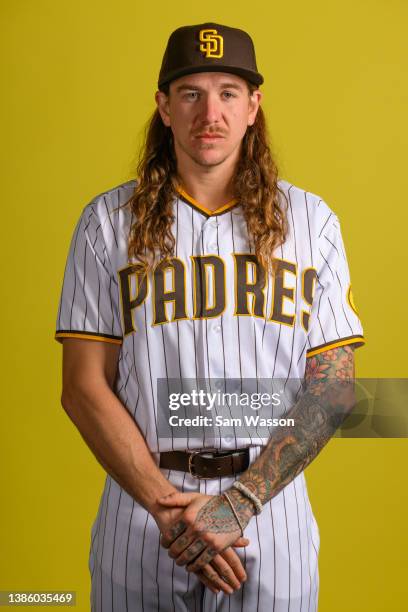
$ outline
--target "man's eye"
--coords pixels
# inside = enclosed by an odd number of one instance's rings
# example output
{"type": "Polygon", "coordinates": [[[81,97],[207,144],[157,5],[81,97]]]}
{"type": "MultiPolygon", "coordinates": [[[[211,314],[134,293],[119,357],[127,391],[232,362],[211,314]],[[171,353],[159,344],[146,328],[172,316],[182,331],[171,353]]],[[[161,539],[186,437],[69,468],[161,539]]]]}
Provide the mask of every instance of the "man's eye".
{"type": "Polygon", "coordinates": [[[187,97],[187,99],[194,100],[198,96],[198,92],[190,92],[186,93],[185,97],[187,97]]]}
{"type": "Polygon", "coordinates": [[[227,99],[235,97],[233,93],[229,91],[224,91],[223,93],[226,98],[227,96],[227,99]]]}

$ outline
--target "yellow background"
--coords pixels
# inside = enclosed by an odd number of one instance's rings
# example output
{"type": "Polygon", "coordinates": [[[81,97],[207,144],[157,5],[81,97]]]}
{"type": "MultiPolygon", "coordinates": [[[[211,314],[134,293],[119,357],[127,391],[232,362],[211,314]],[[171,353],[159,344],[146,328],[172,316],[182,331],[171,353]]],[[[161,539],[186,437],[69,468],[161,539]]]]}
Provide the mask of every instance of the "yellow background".
{"type": "MultiPolygon", "coordinates": [[[[58,300],[69,241],[82,208],[95,195],[132,177],[143,125],[153,109],[157,75],[168,34],[178,26],[211,20],[248,30],[255,42],[259,69],[265,76],[263,101],[282,177],[323,197],[340,218],[351,271],[354,295],[368,344],[356,352],[357,376],[407,376],[406,279],[407,216],[406,171],[407,47],[406,41],[407,3],[402,0],[357,0],[269,2],[228,1],[172,2],[77,0],[3,0],[1,7],[2,118],[2,327],[3,331],[1,436],[0,589],[76,589],[79,610],[88,610],[89,582],[87,566],[90,530],[105,475],[59,404],[61,385],[61,347],[53,339],[58,300]]],[[[310,496],[321,534],[319,612],[405,610],[407,598],[407,531],[406,440],[334,440],[307,470],[310,496]]]]}

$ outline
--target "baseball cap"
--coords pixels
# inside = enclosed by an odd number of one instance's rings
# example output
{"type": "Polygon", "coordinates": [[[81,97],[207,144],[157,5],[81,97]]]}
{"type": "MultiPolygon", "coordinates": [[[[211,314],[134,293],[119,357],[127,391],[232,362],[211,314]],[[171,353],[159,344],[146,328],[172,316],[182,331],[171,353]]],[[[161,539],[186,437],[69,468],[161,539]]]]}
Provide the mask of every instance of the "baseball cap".
{"type": "Polygon", "coordinates": [[[169,38],[163,58],[158,80],[158,88],[160,89],[171,81],[188,74],[203,72],[225,72],[235,74],[258,86],[264,82],[263,76],[258,72],[255,53],[254,44],[249,34],[242,30],[219,24],[209,22],[201,24],[181,27],[172,32],[169,38]]]}

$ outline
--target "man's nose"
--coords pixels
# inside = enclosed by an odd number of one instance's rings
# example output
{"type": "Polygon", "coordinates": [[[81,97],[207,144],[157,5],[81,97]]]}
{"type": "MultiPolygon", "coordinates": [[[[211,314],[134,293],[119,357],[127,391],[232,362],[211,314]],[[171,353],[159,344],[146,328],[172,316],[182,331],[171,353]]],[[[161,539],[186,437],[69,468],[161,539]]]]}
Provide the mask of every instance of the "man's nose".
{"type": "Polygon", "coordinates": [[[200,111],[200,117],[204,123],[213,123],[219,121],[221,112],[220,107],[220,102],[216,95],[208,94],[202,98],[201,106],[200,111]]]}

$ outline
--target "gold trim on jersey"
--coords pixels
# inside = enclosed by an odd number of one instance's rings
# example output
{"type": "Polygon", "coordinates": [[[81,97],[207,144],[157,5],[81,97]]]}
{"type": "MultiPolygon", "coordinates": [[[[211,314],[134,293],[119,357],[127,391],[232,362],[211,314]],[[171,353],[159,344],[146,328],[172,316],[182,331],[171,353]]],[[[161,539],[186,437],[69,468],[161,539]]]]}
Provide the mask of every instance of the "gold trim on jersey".
{"type": "Polygon", "coordinates": [[[122,339],[117,339],[106,336],[92,335],[86,332],[57,332],[55,335],[55,339],[58,341],[63,338],[79,338],[91,340],[99,341],[121,345],[123,341],[122,339]]]}
{"type": "Polygon", "coordinates": [[[281,266],[274,278],[274,282],[272,300],[272,313],[269,320],[279,324],[288,326],[289,327],[294,327],[296,320],[296,311],[292,314],[284,313],[284,301],[286,299],[293,303],[296,309],[297,288],[298,270],[297,262],[291,262],[291,261],[276,257],[274,259],[280,262],[288,264],[294,267],[294,271],[287,267],[281,266]],[[295,283],[294,287],[288,287],[284,284],[285,278],[285,271],[295,276],[295,283]],[[278,275],[281,269],[283,271],[280,288],[278,285],[278,275]],[[292,320],[290,322],[273,317],[277,317],[279,315],[292,320]],[[275,305],[280,307],[279,312],[275,312],[275,305]],[[291,292],[291,295],[287,295],[285,291],[291,292]]]}
{"type": "Polygon", "coordinates": [[[151,326],[154,327],[176,321],[187,320],[190,318],[187,314],[186,272],[186,266],[184,261],[178,257],[167,257],[158,262],[153,271],[152,287],[152,296],[153,318],[151,326]],[[163,299],[161,300],[164,319],[157,321],[157,287],[159,274],[162,274],[163,280],[163,299]],[[182,271],[182,287],[178,286],[176,279],[176,274],[181,270],[177,270],[172,262],[180,262],[182,271]],[[170,270],[172,275],[172,289],[168,290],[165,285],[166,275],[166,270],[170,270]],[[173,310],[171,319],[169,319],[167,309],[168,303],[173,303],[173,310]],[[178,308],[183,311],[181,316],[176,316],[178,308]],[[174,298],[165,299],[165,296],[173,294],[174,298]],[[178,290],[180,293],[178,296],[178,290]]]}
{"type": "Polygon", "coordinates": [[[317,279],[318,275],[317,270],[313,267],[309,267],[304,269],[302,273],[301,284],[302,289],[301,290],[302,297],[304,301],[310,308],[309,312],[306,310],[302,309],[300,315],[300,319],[301,325],[306,333],[309,331],[309,327],[311,312],[315,295],[317,279]],[[311,295],[311,301],[309,302],[308,298],[305,294],[305,277],[307,272],[311,271],[312,269],[315,273],[312,278],[311,295]],[[307,321],[306,326],[304,323],[305,319],[307,321]]]}
{"type": "Polygon", "coordinates": [[[133,315],[134,309],[142,305],[149,295],[149,277],[147,273],[147,265],[140,263],[135,263],[133,264],[128,264],[117,271],[119,290],[120,305],[122,326],[125,338],[129,335],[135,333],[137,329],[134,322],[133,315]],[[126,277],[126,284],[129,297],[129,308],[125,311],[123,300],[123,295],[124,287],[122,275],[125,270],[129,272],[126,277]],[[131,276],[135,276],[136,290],[136,294],[133,298],[131,295],[131,276]],[[131,329],[128,330],[127,319],[128,315],[130,318],[131,329]],[[142,300],[138,302],[141,290],[145,291],[144,297],[142,294],[142,300]],[[143,276],[140,282],[139,276],[143,276]]]}
{"type": "MultiPolygon", "coordinates": [[[[214,254],[208,254],[204,255],[191,255],[192,267],[193,297],[193,315],[190,320],[201,320],[210,319],[222,316],[227,307],[226,276],[226,264],[221,256],[214,254]],[[213,270],[213,295],[214,307],[208,308],[208,277],[206,273],[207,266],[211,266],[213,270]],[[197,298],[200,292],[205,294],[206,301],[205,304],[205,314],[198,316],[198,305],[197,298]],[[222,288],[219,281],[217,284],[217,267],[210,261],[205,261],[213,259],[221,261],[222,283],[222,288]],[[204,291],[197,281],[197,276],[200,270],[203,271],[204,291]],[[222,309],[217,310],[222,303],[222,309]],[[215,311],[212,315],[210,311],[215,311]]],[[[200,302],[202,313],[202,303],[200,302]]]]}
{"type": "Polygon", "coordinates": [[[308,358],[329,350],[343,346],[352,344],[356,344],[358,347],[364,345],[366,342],[365,338],[361,335],[355,335],[344,339],[331,342],[324,344],[312,349],[309,349],[306,353],[306,357],[308,358]]]}
{"type": "Polygon", "coordinates": [[[206,207],[190,196],[181,186],[177,186],[177,191],[187,202],[195,207],[208,216],[214,216],[219,214],[228,210],[237,204],[238,200],[235,198],[230,201],[224,205],[215,210],[211,210],[206,207]]]}
{"type": "Polygon", "coordinates": [[[235,300],[233,316],[246,316],[266,319],[265,309],[266,305],[265,289],[266,287],[266,276],[265,269],[258,260],[255,253],[245,252],[234,252],[232,255],[234,262],[234,298],[235,300]],[[245,266],[244,270],[245,274],[245,298],[244,309],[248,312],[239,312],[239,299],[238,292],[241,286],[238,280],[239,263],[238,258],[246,257],[244,260],[245,266]],[[262,315],[255,314],[255,309],[258,305],[257,288],[262,295],[261,306],[262,315]],[[248,265],[252,266],[252,274],[254,282],[248,277],[248,265]],[[248,306],[248,298],[251,294],[251,307],[248,306]],[[252,291],[249,287],[253,287],[252,291]]]}

